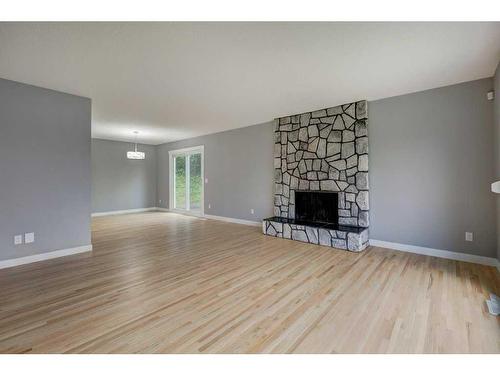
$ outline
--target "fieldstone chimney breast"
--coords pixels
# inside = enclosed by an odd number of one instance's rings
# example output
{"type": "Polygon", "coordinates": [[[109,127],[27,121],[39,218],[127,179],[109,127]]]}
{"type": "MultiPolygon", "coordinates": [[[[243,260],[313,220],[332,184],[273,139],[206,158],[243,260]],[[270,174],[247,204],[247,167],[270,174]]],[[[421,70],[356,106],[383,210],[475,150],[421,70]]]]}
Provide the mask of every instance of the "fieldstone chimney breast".
{"type": "MultiPolygon", "coordinates": [[[[296,209],[295,192],[300,191],[338,192],[338,222],[333,224],[346,227],[345,233],[334,233],[335,238],[325,239],[325,230],[319,233],[317,227],[315,232],[305,228],[302,234],[295,234],[291,230],[289,238],[303,240],[307,237],[307,242],[319,243],[336,247],[342,247],[342,239],[345,243],[344,248],[354,247],[350,250],[358,250],[365,247],[368,239],[368,231],[363,229],[369,227],[368,126],[367,101],[360,101],[330,108],[275,119],[275,139],[274,150],[275,186],[274,209],[275,217],[289,220],[279,220],[281,225],[294,225],[296,209]],[[358,246],[348,246],[346,240],[352,232],[363,236],[354,240],[358,246]],[[308,232],[312,235],[313,241],[309,241],[308,232]]],[[[270,233],[264,228],[266,234],[279,233],[274,225],[270,233]]],[[[291,228],[281,230],[281,236],[291,228]]]]}

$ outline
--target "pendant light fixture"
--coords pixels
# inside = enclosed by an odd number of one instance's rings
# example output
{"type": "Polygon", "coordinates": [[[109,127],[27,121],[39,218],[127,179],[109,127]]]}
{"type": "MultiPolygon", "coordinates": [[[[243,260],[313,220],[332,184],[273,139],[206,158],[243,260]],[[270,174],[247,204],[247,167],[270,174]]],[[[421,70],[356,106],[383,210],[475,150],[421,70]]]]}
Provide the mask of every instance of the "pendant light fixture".
{"type": "Polygon", "coordinates": [[[134,142],[135,146],[134,147],[134,151],[128,151],[127,154],[127,158],[130,159],[136,159],[140,160],[145,159],[145,154],[146,153],[137,151],[137,136],[139,132],[138,131],[134,131],[135,136],[134,138],[134,142]]]}

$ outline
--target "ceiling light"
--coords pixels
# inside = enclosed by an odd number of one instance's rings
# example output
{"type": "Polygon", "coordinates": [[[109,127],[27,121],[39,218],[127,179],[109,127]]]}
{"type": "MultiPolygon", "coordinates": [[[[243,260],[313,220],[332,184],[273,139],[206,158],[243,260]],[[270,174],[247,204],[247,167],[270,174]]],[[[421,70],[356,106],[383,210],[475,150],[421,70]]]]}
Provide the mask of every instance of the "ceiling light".
{"type": "Polygon", "coordinates": [[[146,153],[137,151],[137,137],[138,131],[134,131],[135,136],[134,143],[135,144],[134,151],[128,151],[127,154],[127,158],[130,159],[136,159],[140,160],[145,159],[145,154],[146,153]]]}

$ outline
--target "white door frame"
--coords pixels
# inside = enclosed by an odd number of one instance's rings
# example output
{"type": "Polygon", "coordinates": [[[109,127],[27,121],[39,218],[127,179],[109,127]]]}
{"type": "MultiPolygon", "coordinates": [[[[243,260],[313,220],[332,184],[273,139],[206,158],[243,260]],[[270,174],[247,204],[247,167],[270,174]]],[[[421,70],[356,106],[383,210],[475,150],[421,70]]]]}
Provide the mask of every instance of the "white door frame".
{"type": "MultiPolygon", "coordinates": [[[[204,173],[204,145],[197,146],[174,150],[169,151],[169,207],[170,211],[197,216],[204,216],[204,180],[205,182],[204,173]],[[189,209],[190,199],[189,194],[186,194],[186,209],[176,209],[174,196],[175,196],[174,188],[175,184],[175,156],[184,155],[186,156],[201,153],[201,203],[200,212],[194,212],[189,209]]],[[[186,189],[188,189],[188,180],[190,171],[188,163],[188,158],[186,158],[186,189]]]]}

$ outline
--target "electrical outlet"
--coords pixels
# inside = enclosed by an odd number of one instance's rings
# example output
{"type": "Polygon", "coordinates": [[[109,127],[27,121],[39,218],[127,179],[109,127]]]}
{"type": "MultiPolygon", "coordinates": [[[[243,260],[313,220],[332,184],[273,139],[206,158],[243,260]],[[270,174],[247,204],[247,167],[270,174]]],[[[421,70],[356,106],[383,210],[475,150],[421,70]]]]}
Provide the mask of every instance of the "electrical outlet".
{"type": "Polygon", "coordinates": [[[471,232],[465,232],[465,240],[468,241],[473,241],[473,233],[471,232]]]}
{"type": "Polygon", "coordinates": [[[35,233],[33,232],[29,232],[31,233],[25,233],[24,237],[26,245],[28,243],[33,243],[35,240],[35,233]]]}
{"type": "Polygon", "coordinates": [[[252,209],[254,208],[250,209],[250,213],[253,214],[254,214],[254,209],[252,209]]]}
{"type": "Polygon", "coordinates": [[[23,236],[21,235],[15,235],[14,238],[14,243],[15,245],[19,245],[23,243],[23,236]]]}

